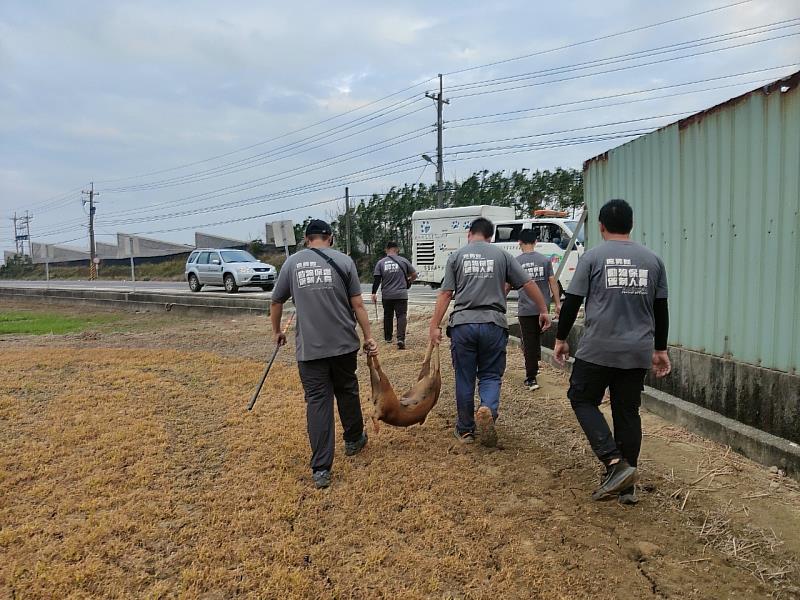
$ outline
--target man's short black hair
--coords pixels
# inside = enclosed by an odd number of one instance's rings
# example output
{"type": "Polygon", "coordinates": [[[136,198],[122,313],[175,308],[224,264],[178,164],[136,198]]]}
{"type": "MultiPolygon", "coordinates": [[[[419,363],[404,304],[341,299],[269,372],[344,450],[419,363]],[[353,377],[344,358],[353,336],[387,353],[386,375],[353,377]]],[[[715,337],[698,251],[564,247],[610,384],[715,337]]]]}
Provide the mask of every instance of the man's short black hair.
{"type": "Polygon", "coordinates": [[[397,242],[393,241],[388,241],[386,244],[385,248],[386,250],[395,249],[399,249],[399,245],[397,242]]]}
{"type": "Polygon", "coordinates": [[[536,232],[532,229],[523,229],[519,235],[519,241],[524,244],[535,244],[537,241],[537,236],[536,232]]]}
{"type": "Polygon", "coordinates": [[[633,209],[624,199],[613,199],[604,204],[600,210],[599,217],[599,221],[609,233],[626,235],[630,233],[633,227],[633,209]]]}
{"type": "Polygon", "coordinates": [[[470,227],[469,232],[473,234],[477,234],[482,236],[488,240],[492,238],[494,234],[495,228],[494,224],[489,220],[480,216],[472,222],[470,227]]]}

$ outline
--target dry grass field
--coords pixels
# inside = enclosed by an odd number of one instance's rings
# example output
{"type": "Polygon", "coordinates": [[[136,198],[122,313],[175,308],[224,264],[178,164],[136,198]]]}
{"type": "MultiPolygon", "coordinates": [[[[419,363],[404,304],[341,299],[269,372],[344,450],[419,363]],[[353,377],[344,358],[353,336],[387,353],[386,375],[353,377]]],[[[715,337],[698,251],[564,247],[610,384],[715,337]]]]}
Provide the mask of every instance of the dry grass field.
{"type": "MultiPolygon", "coordinates": [[[[500,448],[462,447],[451,436],[454,408],[450,362],[443,359],[444,387],[439,403],[425,425],[404,430],[384,426],[361,455],[348,459],[338,445],[332,488],[317,492],[310,483],[303,399],[291,349],[282,353],[252,414],[244,409],[271,347],[266,319],[251,317],[196,318],[141,314],[116,316],[115,330],[92,329],[61,335],[0,337],[0,598],[587,598],[800,598],[800,490],[797,483],[647,414],[642,502],[634,508],[588,498],[600,471],[570,413],[564,375],[546,367],[543,388],[534,394],[523,389],[520,351],[512,349],[499,426],[500,448]]],[[[425,326],[419,315],[413,320],[409,351],[382,346],[383,366],[397,388],[406,388],[422,357],[425,326]]],[[[370,412],[367,372],[363,363],[360,372],[366,420],[370,412]]],[[[66,316],[77,317],[78,310],[60,309],[66,316]]],[[[0,312],[21,307],[0,304],[0,312]]]]}

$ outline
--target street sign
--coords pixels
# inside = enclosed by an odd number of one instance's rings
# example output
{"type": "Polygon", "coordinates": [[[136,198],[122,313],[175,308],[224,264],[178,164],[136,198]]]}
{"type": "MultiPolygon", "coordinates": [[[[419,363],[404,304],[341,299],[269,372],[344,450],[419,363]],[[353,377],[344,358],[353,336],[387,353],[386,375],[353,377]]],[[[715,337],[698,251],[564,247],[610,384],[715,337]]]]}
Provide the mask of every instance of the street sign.
{"type": "Polygon", "coordinates": [[[286,220],[266,223],[266,234],[265,243],[268,245],[274,245],[278,247],[293,245],[297,243],[295,238],[293,221],[289,220],[286,220]]]}
{"type": "Polygon", "coordinates": [[[292,220],[284,220],[282,221],[277,221],[266,224],[266,244],[271,244],[277,247],[284,247],[287,258],[289,255],[289,246],[293,246],[297,244],[294,232],[294,225],[292,220]]]}
{"type": "Polygon", "coordinates": [[[98,265],[99,263],[100,265],[101,259],[99,257],[95,257],[93,260],[94,264],[98,265]]]}

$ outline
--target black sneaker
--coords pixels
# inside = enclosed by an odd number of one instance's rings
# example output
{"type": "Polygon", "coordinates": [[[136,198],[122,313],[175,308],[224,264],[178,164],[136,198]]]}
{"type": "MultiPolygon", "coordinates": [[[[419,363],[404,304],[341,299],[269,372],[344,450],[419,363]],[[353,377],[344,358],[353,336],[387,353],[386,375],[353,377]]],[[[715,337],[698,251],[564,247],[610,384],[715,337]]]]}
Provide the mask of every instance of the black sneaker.
{"type": "Polygon", "coordinates": [[[627,505],[635,505],[639,502],[639,498],[636,492],[636,486],[634,485],[621,491],[620,490],[619,499],[620,504],[627,505]]]}
{"type": "Polygon", "coordinates": [[[384,340],[386,344],[392,344],[393,341],[392,338],[387,339],[385,338],[384,340]]]}
{"type": "Polygon", "coordinates": [[[530,378],[525,381],[525,385],[530,391],[534,391],[540,389],[540,385],[537,382],[536,378],[530,378]]]}
{"type": "Polygon", "coordinates": [[[400,350],[404,350],[406,347],[405,342],[403,341],[398,341],[397,346],[399,351],[400,350]]]}
{"type": "Polygon", "coordinates": [[[638,471],[622,458],[620,461],[608,467],[606,474],[600,486],[592,495],[592,500],[602,500],[617,494],[633,485],[638,479],[638,471]]]}
{"type": "Polygon", "coordinates": [[[345,441],[345,454],[348,456],[352,456],[357,454],[366,446],[368,439],[367,433],[363,431],[361,437],[357,440],[353,442],[349,442],[345,441]]]}
{"type": "Polygon", "coordinates": [[[460,433],[456,427],[453,432],[455,438],[461,442],[465,444],[472,444],[475,440],[475,436],[473,432],[468,432],[460,433]]]}
{"type": "Polygon", "coordinates": [[[331,474],[330,470],[321,470],[313,472],[312,477],[316,488],[321,489],[328,488],[331,483],[331,474]]]}

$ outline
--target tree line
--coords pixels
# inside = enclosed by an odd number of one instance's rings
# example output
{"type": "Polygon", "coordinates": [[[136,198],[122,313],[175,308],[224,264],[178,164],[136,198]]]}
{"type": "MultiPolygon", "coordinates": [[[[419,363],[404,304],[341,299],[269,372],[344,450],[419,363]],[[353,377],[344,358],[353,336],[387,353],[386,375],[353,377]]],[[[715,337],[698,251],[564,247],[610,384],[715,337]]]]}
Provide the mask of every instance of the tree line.
{"type": "MultiPolygon", "coordinates": [[[[583,205],[583,183],[581,170],[558,168],[552,171],[523,169],[511,172],[482,170],[459,182],[446,182],[444,186],[444,207],[457,207],[475,205],[488,205],[513,207],[518,218],[532,216],[535,210],[549,208],[576,211],[583,205]]],[[[352,204],[350,210],[350,240],[351,254],[361,270],[367,271],[369,266],[383,254],[383,249],[388,241],[395,241],[400,245],[401,253],[411,258],[412,248],[412,231],[411,218],[414,211],[436,208],[436,185],[415,184],[393,187],[386,194],[375,194],[352,204]]],[[[343,210],[335,214],[331,223],[337,249],[344,250],[346,246],[346,214],[343,210]]],[[[296,225],[296,238],[301,241],[305,226],[312,217],[308,217],[302,225],[296,225]]]]}

